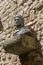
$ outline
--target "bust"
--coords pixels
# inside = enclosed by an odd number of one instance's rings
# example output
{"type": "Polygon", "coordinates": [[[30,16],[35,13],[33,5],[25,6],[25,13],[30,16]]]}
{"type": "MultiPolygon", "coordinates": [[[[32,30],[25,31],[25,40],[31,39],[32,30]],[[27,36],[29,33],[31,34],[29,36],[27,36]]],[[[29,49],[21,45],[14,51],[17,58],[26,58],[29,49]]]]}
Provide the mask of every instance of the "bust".
{"type": "Polygon", "coordinates": [[[41,65],[41,56],[42,58],[41,54],[41,50],[38,49],[37,41],[35,36],[34,35],[33,31],[31,29],[24,27],[24,20],[23,16],[19,15],[16,15],[14,18],[14,23],[15,29],[11,35],[12,35],[12,37],[5,40],[4,45],[3,43],[3,47],[7,53],[12,53],[18,55],[19,55],[19,57],[21,61],[22,64],[24,65],[29,65],[27,64],[33,65],[41,65]],[[26,64],[25,64],[25,63],[26,63],[26,64]]]}
{"type": "Polygon", "coordinates": [[[36,50],[37,49],[36,38],[34,37],[34,33],[29,29],[24,27],[24,20],[23,16],[19,15],[16,15],[14,18],[14,26],[16,27],[15,30],[14,29],[12,36],[13,34],[13,37],[5,40],[5,42],[3,46],[6,51],[13,53],[17,55],[22,55],[28,53],[33,50],[36,50]]]}

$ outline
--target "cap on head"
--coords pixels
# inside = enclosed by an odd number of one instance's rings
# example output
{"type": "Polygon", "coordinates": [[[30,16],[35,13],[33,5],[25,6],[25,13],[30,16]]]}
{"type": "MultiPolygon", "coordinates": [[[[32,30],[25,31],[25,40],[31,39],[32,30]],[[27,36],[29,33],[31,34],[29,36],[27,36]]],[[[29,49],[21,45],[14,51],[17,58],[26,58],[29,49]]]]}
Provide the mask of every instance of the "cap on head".
{"type": "Polygon", "coordinates": [[[21,27],[19,26],[23,27],[24,25],[24,20],[23,16],[19,15],[16,15],[14,18],[14,25],[16,26],[18,26],[21,27]]]}

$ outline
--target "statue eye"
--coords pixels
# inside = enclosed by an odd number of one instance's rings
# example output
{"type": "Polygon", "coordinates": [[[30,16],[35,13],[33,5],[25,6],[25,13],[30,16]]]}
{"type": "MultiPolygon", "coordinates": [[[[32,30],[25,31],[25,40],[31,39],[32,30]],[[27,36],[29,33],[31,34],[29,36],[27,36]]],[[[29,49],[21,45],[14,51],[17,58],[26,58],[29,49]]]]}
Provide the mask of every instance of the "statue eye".
{"type": "Polygon", "coordinates": [[[15,19],[15,21],[19,21],[19,19],[15,19]]]}
{"type": "Polygon", "coordinates": [[[16,21],[16,19],[13,20],[16,21]]]}

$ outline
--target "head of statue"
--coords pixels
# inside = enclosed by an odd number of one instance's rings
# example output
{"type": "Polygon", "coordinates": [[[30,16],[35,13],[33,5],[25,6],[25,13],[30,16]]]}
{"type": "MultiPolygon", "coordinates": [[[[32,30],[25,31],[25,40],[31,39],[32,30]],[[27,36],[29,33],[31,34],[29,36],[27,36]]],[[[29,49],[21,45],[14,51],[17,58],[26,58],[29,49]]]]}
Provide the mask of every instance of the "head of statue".
{"type": "Polygon", "coordinates": [[[18,27],[16,28],[20,28],[24,27],[24,20],[23,16],[19,15],[16,15],[14,18],[14,26],[18,27]]]}

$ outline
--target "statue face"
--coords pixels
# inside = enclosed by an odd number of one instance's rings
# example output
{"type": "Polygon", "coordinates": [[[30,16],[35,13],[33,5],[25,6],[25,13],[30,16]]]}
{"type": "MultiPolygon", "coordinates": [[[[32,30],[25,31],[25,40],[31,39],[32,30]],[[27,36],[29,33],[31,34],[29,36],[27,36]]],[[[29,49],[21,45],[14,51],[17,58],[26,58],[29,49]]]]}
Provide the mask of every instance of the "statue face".
{"type": "Polygon", "coordinates": [[[14,19],[14,25],[16,26],[20,26],[21,25],[21,21],[18,17],[14,19]]]}
{"type": "Polygon", "coordinates": [[[16,17],[14,19],[14,24],[16,27],[20,27],[19,28],[24,26],[24,20],[22,16],[20,15],[16,15],[16,17]]]}

